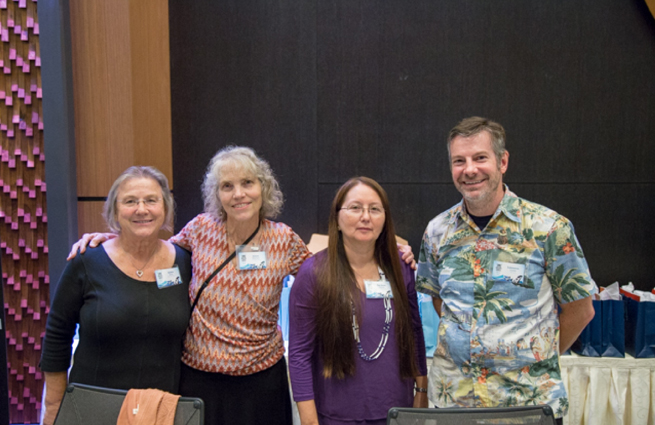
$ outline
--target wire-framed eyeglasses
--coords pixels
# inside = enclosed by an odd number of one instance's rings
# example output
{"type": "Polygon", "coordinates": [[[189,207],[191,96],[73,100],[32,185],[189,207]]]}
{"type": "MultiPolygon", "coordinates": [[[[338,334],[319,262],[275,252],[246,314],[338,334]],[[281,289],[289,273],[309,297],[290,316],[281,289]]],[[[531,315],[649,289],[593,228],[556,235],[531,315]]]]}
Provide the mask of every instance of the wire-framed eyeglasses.
{"type": "Polygon", "coordinates": [[[379,217],[384,215],[385,211],[383,207],[378,205],[372,205],[368,207],[365,207],[361,205],[354,204],[346,207],[342,207],[341,210],[345,210],[347,214],[358,217],[362,215],[366,210],[371,217],[379,217]]]}
{"type": "Polygon", "coordinates": [[[156,197],[151,198],[141,199],[132,198],[128,198],[120,201],[123,206],[127,208],[137,208],[142,202],[146,208],[152,208],[158,206],[162,198],[156,197]]]}

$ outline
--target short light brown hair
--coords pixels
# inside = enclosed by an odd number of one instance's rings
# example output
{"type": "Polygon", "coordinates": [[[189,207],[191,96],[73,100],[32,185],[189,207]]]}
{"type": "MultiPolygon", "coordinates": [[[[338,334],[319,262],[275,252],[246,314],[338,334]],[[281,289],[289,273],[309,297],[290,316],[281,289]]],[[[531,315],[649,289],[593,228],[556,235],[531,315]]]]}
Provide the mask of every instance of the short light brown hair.
{"type": "Polygon", "coordinates": [[[453,140],[457,137],[463,137],[467,138],[478,134],[483,131],[488,132],[490,136],[493,150],[499,165],[501,163],[502,157],[506,150],[505,146],[506,136],[505,130],[499,123],[485,118],[475,116],[463,119],[454,128],[450,130],[447,143],[449,156],[450,160],[450,147],[453,140]]]}

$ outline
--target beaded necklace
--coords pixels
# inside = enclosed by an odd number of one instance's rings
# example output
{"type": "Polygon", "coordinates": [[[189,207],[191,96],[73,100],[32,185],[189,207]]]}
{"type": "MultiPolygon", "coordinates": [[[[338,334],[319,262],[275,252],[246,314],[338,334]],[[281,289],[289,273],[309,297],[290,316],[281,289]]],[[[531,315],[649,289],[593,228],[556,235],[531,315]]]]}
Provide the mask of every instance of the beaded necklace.
{"type": "MultiPolygon", "coordinates": [[[[387,342],[390,329],[390,325],[393,318],[393,311],[391,307],[390,292],[386,293],[384,298],[385,318],[381,339],[375,351],[370,356],[365,353],[361,344],[359,333],[359,328],[356,316],[354,305],[351,300],[352,316],[352,326],[355,340],[357,344],[358,352],[361,358],[366,361],[372,361],[378,358],[384,350],[387,342]]],[[[385,275],[378,265],[378,271],[380,276],[380,280],[385,280],[385,275]]]]}

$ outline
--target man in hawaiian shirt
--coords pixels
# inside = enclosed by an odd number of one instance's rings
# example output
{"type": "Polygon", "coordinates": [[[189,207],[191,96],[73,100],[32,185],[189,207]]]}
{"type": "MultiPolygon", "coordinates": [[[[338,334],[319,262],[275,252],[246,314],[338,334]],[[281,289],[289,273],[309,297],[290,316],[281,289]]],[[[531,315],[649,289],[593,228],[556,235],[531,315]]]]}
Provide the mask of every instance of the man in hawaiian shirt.
{"type": "Polygon", "coordinates": [[[455,187],[463,196],[463,201],[437,216],[427,225],[419,255],[417,290],[430,295],[440,318],[437,344],[430,373],[429,398],[437,407],[487,407],[549,404],[560,423],[568,408],[567,394],[560,375],[559,355],[569,348],[594,315],[591,297],[596,288],[571,224],[566,218],[547,208],[518,197],[503,184],[502,178],[507,169],[509,154],[505,148],[505,131],[499,123],[473,116],[462,121],[450,132],[448,140],[450,166],[455,187]]]}

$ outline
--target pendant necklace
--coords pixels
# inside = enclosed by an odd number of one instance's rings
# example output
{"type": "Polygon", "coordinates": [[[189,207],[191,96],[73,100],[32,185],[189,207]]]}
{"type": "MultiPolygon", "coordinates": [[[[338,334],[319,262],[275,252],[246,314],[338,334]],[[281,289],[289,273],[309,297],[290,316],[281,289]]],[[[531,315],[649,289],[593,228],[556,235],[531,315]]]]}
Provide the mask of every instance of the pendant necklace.
{"type": "Polygon", "coordinates": [[[140,268],[135,265],[132,259],[132,255],[123,249],[123,250],[128,256],[128,260],[129,258],[130,262],[136,270],[136,274],[138,278],[142,277],[144,273],[143,269],[144,270],[150,262],[158,250],[159,246],[159,242],[158,242],[150,256],[144,265],[140,268]]]}

